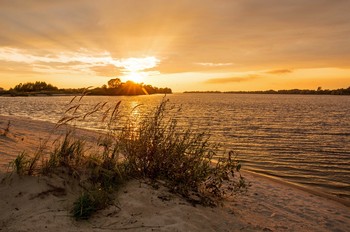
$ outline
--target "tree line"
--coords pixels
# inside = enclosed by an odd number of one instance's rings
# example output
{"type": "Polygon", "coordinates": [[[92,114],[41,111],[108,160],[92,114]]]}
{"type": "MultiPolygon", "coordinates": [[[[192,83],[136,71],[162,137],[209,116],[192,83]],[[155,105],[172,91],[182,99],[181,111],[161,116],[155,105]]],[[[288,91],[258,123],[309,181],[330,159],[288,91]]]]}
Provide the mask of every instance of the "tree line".
{"type": "Polygon", "coordinates": [[[58,89],[58,88],[50,84],[48,84],[45,82],[40,81],[36,81],[35,83],[28,82],[23,84],[21,83],[15,86],[13,89],[11,87],[10,91],[21,92],[31,92],[50,91],[57,91],[58,89]]]}
{"type": "MultiPolygon", "coordinates": [[[[122,82],[119,78],[115,78],[108,81],[107,85],[105,85],[96,88],[92,88],[88,90],[89,95],[137,95],[160,94],[171,94],[172,90],[169,88],[160,88],[149,85],[142,83],[135,83],[131,81],[122,82]]],[[[0,88],[0,94],[9,94],[15,96],[24,95],[24,96],[28,95],[43,94],[51,95],[56,94],[74,94],[81,93],[86,89],[80,88],[60,89],[57,87],[42,81],[37,81],[35,82],[21,83],[7,91],[0,88]]]]}

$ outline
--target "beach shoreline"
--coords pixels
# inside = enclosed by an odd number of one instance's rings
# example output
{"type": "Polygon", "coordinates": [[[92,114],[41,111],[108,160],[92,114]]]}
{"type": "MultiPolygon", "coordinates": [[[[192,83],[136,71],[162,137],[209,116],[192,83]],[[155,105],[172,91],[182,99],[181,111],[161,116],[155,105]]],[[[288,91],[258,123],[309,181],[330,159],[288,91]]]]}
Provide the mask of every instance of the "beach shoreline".
{"type": "MultiPolygon", "coordinates": [[[[103,231],[121,228],[130,231],[149,231],[153,230],[168,231],[218,231],[317,231],[350,231],[350,209],[348,205],[330,198],[323,194],[311,191],[279,179],[264,175],[247,171],[241,172],[250,185],[247,192],[224,202],[222,207],[213,208],[195,207],[176,196],[171,194],[164,188],[156,191],[146,184],[135,181],[127,185],[117,197],[120,205],[108,208],[92,218],[91,223],[78,223],[71,218],[66,203],[79,194],[79,190],[68,189],[66,195],[58,196],[50,193],[42,199],[33,197],[43,192],[50,190],[50,185],[60,185],[65,181],[58,177],[50,180],[43,176],[43,181],[38,181],[37,177],[28,177],[20,178],[14,175],[10,185],[5,183],[0,185],[0,198],[5,200],[0,203],[0,231],[31,231],[47,229],[46,231],[53,231],[57,229],[71,231],[103,231]],[[103,225],[112,224],[116,227],[102,229],[103,225]],[[41,214],[52,204],[47,215],[41,214]],[[56,215],[66,215],[58,220],[56,215]],[[113,211],[112,216],[107,216],[109,211],[113,211]],[[156,227],[146,227],[152,224],[156,227]],[[160,199],[171,199],[164,201],[160,199]],[[65,203],[59,205],[60,201],[65,203]]],[[[6,170],[8,165],[21,151],[33,152],[49,135],[54,127],[53,123],[32,120],[22,117],[0,116],[0,133],[5,129],[7,121],[11,121],[8,136],[0,136],[0,154],[1,176],[6,170]]],[[[88,140],[92,141],[102,134],[96,132],[77,128],[77,134],[88,140]]],[[[54,131],[56,136],[64,134],[66,128],[54,131]]]]}
{"type": "Polygon", "coordinates": [[[322,192],[321,189],[313,189],[310,187],[296,183],[285,180],[281,178],[261,173],[256,172],[249,170],[242,170],[243,176],[247,174],[254,176],[262,177],[275,182],[301,190],[320,197],[324,198],[328,200],[334,201],[343,205],[347,207],[350,207],[350,199],[341,198],[330,194],[325,192],[322,192]]]}

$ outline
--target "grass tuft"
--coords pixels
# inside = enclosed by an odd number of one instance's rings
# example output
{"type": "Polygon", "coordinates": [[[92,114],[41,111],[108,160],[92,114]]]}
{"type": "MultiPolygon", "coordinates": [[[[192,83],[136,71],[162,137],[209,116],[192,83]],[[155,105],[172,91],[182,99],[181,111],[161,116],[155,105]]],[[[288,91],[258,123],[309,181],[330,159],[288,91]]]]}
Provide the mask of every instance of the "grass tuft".
{"type": "Polygon", "coordinates": [[[12,169],[19,175],[24,175],[27,169],[26,167],[28,163],[28,159],[26,154],[27,153],[23,152],[21,154],[17,156],[15,160],[11,162],[12,169]]]}
{"type": "Polygon", "coordinates": [[[73,207],[71,211],[73,217],[77,220],[85,220],[89,219],[92,215],[94,213],[97,211],[106,207],[110,204],[111,200],[111,199],[108,194],[104,191],[100,189],[96,189],[92,190],[83,192],[79,198],[74,202],[73,207]]]}

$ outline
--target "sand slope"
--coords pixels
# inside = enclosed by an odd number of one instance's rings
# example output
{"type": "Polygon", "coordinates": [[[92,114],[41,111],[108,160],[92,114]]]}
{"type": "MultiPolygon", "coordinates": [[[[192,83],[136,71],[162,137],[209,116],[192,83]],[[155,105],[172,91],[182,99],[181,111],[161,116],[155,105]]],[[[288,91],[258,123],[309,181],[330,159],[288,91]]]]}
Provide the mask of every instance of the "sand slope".
{"type": "MultiPolygon", "coordinates": [[[[54,148],[56,139],[63,136],[66,133],[67,129],[73,129],[63,126],[55,129],[55,124],[49,122],[32,120],[24,117],[4,116],[0,116],[0,170],[5,171],[8,167],[10,162],[12,161],[20,154],[24,151],[29,154],[34,154],[40,145],[46,144],[46,151],[50,151],[54,148]],[[5,136],[2,135],[7,126],[8,122],[10,122],[9,133],[5,136]]],[[[93,146],[101,135],[97,132],[81,129],[75,129],[75,135],[82,138],[89,143],[88,146],[93,146]]]]}
{"type": "Polygon", "coordinates": [[[139,181],[132,181],[117,194],[115,203],[105,210],[100,211],[88,221],[76,221],[70,216],[69,211],[75,198],[79,195],[79,190],[69,185],[62,179],[58,177],[48,178],[24,177],[20,178],[14,175],[7,183],[0,186],[0,196],[3,200],[0,204],[0,227],[2,231],[116,231],[114,230],[130,231],[234,231],[244,227],[244,225],[240,225],[229,212],[220,208],[207,208],[199,206],[195,207],[186,202],[175,195],[169,193],[165,188],[155,189],[146,184],[139,181]]]}
{"type": "Polygon", "coordinates": [[[199,206],[195,207],[175,195],[168,192],[166,188],[155,189],[141,181],[132,181],[120,190],[116,195],[116,200],[113,205],[97,213],[88,221],[75,221],[69,214],[73,201],[79,196],[80,190],[76,185],[68,184],[66,180],[57,176],[51,177],[19,177],[14,174],[0,185],[0,225],[1,231],[133,231],[345,231],[350,231],[350,221],[349,208],[339,204],[275,182],[259,177],[252,179],[253,183],[247,194],[238,196],[232,201],[226,201],[222,207],[211,208],[199,206]]]}

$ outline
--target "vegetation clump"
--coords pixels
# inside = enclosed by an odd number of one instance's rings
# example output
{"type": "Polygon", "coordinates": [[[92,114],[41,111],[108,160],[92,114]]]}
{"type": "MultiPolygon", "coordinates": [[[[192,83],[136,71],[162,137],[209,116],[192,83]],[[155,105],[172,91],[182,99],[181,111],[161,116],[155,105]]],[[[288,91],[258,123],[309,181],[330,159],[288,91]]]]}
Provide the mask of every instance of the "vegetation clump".
{"type": "Polygon", "coordinates": [[[74,203],[71,212],[73,217],[78,220],[86,220],[90,218],[92,214],[99,210],[100,210],[108,206],[112,200],[109,194],[101,189],[92,189],[94,190],[85,191],[82,193],[74,203]]]}
{"type": "Polygon", "coordinates": [[[117,144],[124,158],[124,163],[128,176],[133,176],[137,178],[142,178],[146,177],[152,180],[164,180],[167,186],[174,192],[178,193],[190,201],[196,203],[214,205],[217,201],[228,193],[243,186],[243,179],[239,176],[234,182],[235,172],[239,172],[241,166],[234,156],[232,151],[227,154],[219,154],[219,145],[210,142],[208,133],[204,132],[197,132],[189,128],[179,128],[176,116],[167,114],[172,111],[167,108],[167,101],[163,101],[154,111],[145,116],[139,121],[130,121],[117,136],[117,144]],[[227,181],[226,185],[223,184],[227,181]]]}
{"type": "Polygon", "coordinates": [[[239,173],[241,167],[233,152],[219,154],[219,145],[210,142],[210,136],[205,132],[198,132],[188,127],[179,126],[176,117],[177,109],[169,105],[168,101],[164,100],[154,110],[137,118],[130,118],[120,128],[118,117],[119,102],[113,107],[105,108],[106,104],[97,104],[91,111],[81,115],[77,112],[77,106],[73,104],[74,99],[69,103],[74,105],[65,112],[73,112],[70,116],[64,116],[57,124],[58,128],[79,117],[85,118],[94,113],[100,112],[102,116],[101,122],[107,123],[108,132],[97,141],[95,146],[99,152],[89,152],[86,146],[86,141],[77,138],[72,131],[67,131],[64,137],[57,142],[55,148],[46,155],[42,146],[33,157],[22,152],[13,162],[13,169],[20,175],[49,175],[64,171],[79,181],[83,191],[73,205],[71,212],[76,219],[88,219],[93,213],[110,205],[114,200],[113,195],[125,182],[131,179],[146,179],[157,184],[161,183],[168,187],[171,191],[180,195],[192,203],[213,206],[226,196],[233,193],[244,186],[244,180],[239,173]]]}

